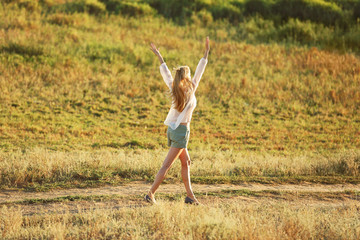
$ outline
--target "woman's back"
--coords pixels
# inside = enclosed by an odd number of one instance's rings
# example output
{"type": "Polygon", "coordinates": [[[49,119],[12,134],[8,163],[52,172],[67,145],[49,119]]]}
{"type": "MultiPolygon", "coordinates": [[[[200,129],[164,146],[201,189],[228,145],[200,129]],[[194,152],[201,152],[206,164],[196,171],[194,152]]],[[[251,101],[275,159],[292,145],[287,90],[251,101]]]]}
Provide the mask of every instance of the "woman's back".
{"type": "MultiPolygon", "coordinates": [[[[177,128],[180,123],[186,123],[191,121],[193,111],[195,108],[197,103],[195,95],[195,92],[198,86],[207,64],[208,60],[202,57],[199,62],[193,77],[191,81],[194,87],[186,104],[183,110],[180,113],[176,108],[174,101],[164,122],[164,124],[170,126],[173,130],[177,128]]],[[[171,91],[173,90],[172,88],[174,81],[170,71],[167,66],[165,62],[160,65],[160,72],[166,84],[171,91]]]]}

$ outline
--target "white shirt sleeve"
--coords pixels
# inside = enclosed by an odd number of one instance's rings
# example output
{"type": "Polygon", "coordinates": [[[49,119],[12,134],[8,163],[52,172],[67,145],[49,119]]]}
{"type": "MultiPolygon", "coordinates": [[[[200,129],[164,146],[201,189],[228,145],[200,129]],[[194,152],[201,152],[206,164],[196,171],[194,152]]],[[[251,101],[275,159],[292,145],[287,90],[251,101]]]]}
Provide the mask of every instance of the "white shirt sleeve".
{"type": "Polygon", "coordinates": [[[192,82],[195,84],[195,90],[196,90],[203,74],[208,61],[207,59],[203,58],[201,58],[199,62],[195,72],[193,78],[192,82]]]}
{"type": "Polygon", "coordinates": [[[173,80],[171,73],[167,66],[165,62],[160,65],[160,72],[166,84],[169,88],[171,91],[171,88],[173,80]]]}

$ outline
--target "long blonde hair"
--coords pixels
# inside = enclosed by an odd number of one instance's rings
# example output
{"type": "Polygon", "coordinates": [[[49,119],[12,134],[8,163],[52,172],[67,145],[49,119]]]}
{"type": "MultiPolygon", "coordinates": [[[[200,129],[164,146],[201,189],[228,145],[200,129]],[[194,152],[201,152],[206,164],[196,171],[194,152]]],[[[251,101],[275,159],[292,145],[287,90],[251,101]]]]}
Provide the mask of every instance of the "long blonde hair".
{"type": "Polygon", "coordinates": [[[190,98],[194,87],[191,81],[190,72],[190,68],[187,66],[182,66],[175,69],[176,71],[173,83],[172,82],[172,87],[171,94],[173,102],[175,105],[175,109],[179,111],[180,112],[182,112],[190,98]]]}

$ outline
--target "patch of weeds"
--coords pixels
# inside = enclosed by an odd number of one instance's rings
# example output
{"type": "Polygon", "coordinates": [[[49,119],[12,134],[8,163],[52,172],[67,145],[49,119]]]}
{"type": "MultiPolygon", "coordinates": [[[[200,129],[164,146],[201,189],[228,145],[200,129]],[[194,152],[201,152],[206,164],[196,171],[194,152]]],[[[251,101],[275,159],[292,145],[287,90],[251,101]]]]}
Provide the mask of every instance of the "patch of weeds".
{"type": "Polygon", "coordinates": [[[18,54],[22,56],[26,56],[28,57],[45,55],[45,51],[44,48],[39,45],[24,45],[19,43],[13,42],[11,42],[1,48],[1,50],[2,52],[6,52],[12,54],[18,54]]]}

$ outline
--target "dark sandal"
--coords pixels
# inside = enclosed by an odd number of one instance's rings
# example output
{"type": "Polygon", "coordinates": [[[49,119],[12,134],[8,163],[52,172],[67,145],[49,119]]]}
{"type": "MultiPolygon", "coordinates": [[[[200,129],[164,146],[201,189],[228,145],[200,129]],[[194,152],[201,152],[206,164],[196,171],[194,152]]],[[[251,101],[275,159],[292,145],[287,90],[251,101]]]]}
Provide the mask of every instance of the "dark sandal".
{"type": "Polygon", "coordinates": [[[146,194],[146,196],[144,198],[147,202],[152,203],[157,203],[155,202],[154,202],[148,194],[146,194]]]}
{"type": "Polygon", "coordinates": [[[185,203],[189,204],[200,205],[200,203],[199,202],[194,200],[187,196],[185,199],[185,203]]]}

